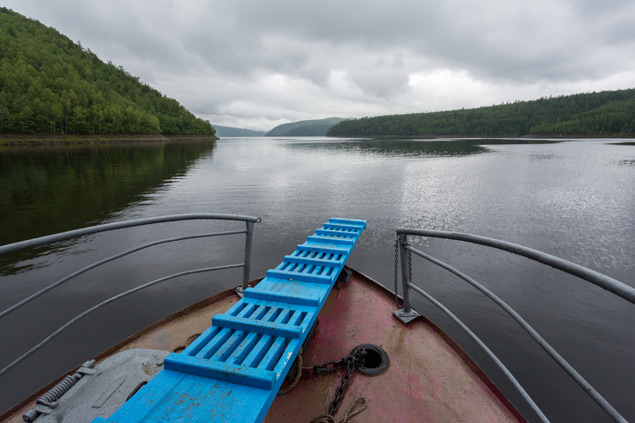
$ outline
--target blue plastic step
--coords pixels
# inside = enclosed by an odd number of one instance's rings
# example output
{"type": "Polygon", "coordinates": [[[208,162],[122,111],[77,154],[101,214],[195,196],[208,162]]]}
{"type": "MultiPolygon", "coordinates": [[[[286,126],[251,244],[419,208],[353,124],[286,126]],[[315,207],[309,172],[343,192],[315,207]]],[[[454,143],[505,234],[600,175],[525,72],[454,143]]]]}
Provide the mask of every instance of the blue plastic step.
{"type": "Polygon", "coordinates": [[[341,244],[345,246],[353,246],[355,243],[355,239],[353,238],[342,237],[330,235],[323,235],[325,234],[320,235],[316,234],[316,235],[307,237],[307,241],[319,244],[341,244]]]}
{"type": "Polygon", "coordinates": [[[295,359],[351,252],[366,225],[366,221],[332,218],[320,228],[274,269],[268,270],[265,278],[254,288],[246,288],[244,297],[225,313],[212,317],[212,325],[181,353],[173,353],[166,357],[164,369],[108,419],[96,418],[93,422],[127,423],[146,422],[230,422],[253,423],[262,421],[295,359]]]}
{"type": "Polygon", "coordinates": [[[314,306],[318,305],[320,300],[319,296],[307,294],[303,295],[292,293],[270,292],[248,290],[250,291],[245,292],[245,297],[259,299],[269,301],[281,302],[291,304],[314,306]]]}

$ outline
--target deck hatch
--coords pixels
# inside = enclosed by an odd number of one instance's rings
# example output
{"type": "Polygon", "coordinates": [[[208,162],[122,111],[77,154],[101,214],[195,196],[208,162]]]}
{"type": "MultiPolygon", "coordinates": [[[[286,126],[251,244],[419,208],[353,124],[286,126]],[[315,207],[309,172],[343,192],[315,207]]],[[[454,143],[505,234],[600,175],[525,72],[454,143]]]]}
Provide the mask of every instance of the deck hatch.
{"type": "Polygon", "coordinates": [[[108,419],[97,418],[92,422],[105,422],[178,421],[180,416],[187,414],[190,422],[261,422],[300,349],[366,224],[364,220],[330,219],[292,253],[286,256],[279,266],[266,272],[266,277],[256,287],[246,289],[244,297],[224,314],[212,317],[212,326],[201,335],[181,353],[172,353],[164,359],[165,368],[108,419]],[[194,409],[178,399],[186,396],[197,404],[194,409]],[[196,391],[186,389],[196,385],[196,391]],[[224,412],[216,413],[220,406],[224,412]]]}

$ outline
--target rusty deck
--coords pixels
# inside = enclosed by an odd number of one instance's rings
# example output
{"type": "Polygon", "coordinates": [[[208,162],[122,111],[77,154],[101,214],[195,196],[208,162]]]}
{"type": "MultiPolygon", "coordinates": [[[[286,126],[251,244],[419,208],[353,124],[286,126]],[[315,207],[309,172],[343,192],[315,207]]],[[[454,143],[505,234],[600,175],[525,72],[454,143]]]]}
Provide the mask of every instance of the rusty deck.
{"type": "Polygon", "coordinates": [[[336,418],[341,418],[355,397],[365,397],[368,408],[352,420],[362,422],[515,422],[526,421],[462,350],[430,322],[422,318],[414,320],[407,328],[394,318],[395,303],[387,290],[355,271],[351,281],[332,293],[321,312],[316,335],[303,354],[305,370],[295,389],[286,395],[277,397],[264,422],[302,422],[325,413],[339,386],[343,369],[335,375],[314,376],[306,367],[338,359],[350,353],[355,346],[362,344],[376,344],[388,353],[390,363],[388,370],[380,375],[366,376],[354,372],[336,418]]]}
{"type": "MultiPolygon", "coordinates": [[[[351,281],[335,288],[327,300],[319,317],[320,322],[314,338],[307,346],[303,354],[305,367],[339,359],[360,344],[374,344],[383,348],[389,355],[391,365],[385,373],[375,376],[366,376],[354,373],[336,417],[340,418],[356,397],[365,397],[368,408],[350,421],[363,422],[516,422],[525,420],[460,348],[426,319],[420,318],[405,327],[392,316],[395,306],[389,292],[363,275],[354,272],[351,281]]],[[[212,316],[227,311],[239,298],[229,290],[209,299],[191,306],[159,322],[123,341],[96,358],[102,359],[124,349],[145,348],[179,351],[199,334],[208,328],[212,316]]],[[[264,422],[303,422],[326,412],[340,382],[343,371],[329,375],[313,376],[311,370],[305,369],[296,387],[288,394],[275,399],[264,422]]],[[[0,418],[10,422],[21,422],[23,413],[31,407],[38,393],[0,418]]]]}

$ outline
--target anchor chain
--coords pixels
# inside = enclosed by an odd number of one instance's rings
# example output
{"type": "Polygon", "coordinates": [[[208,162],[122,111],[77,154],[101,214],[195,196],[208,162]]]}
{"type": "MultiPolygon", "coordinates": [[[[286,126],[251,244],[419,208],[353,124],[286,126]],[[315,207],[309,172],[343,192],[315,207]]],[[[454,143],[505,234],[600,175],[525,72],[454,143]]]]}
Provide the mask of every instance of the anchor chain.
{"type": "Polygon", "coordinates": [[[328,374],[333,373],[340,367],[346,367],[346,373],[342,376],[340,385],[336,391],[335,397],[330,404],[328,410],[328,415],[332,416],[336,413],[345,392],[350,382],[350,376],[364,361],[366,354],[366,350],[360,349],[350,354],[337,361],[330,361],[320,365],[314,365],[313,370],[315,375],[328,374]]]}

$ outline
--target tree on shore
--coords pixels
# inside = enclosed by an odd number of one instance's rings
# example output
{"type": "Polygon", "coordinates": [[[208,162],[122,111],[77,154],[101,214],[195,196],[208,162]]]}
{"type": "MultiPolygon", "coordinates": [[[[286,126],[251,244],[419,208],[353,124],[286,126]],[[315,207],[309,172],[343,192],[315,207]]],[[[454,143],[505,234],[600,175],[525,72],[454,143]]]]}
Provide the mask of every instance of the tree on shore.
{"type": "Polygon", "coordinates": [[[623,136],[635,136],[635,89],[624,90],[587,93],[528,101],[510,103],[486,107],[439,112],[370,117],[344,121],[332,127],[327,136],[519,136],[604,136],[608,135],[623,136]]]}
{"type": "Polygon", "coordinates": [[[0,132],[7,133],[96,134],[154,134],[177,135],[214,135],[215,131],[209,122],[199,119],[173,99],[167,97],[110,62],[104,63],[91,51],[72,41],[54,29],[0,6],[0,132]]]}

